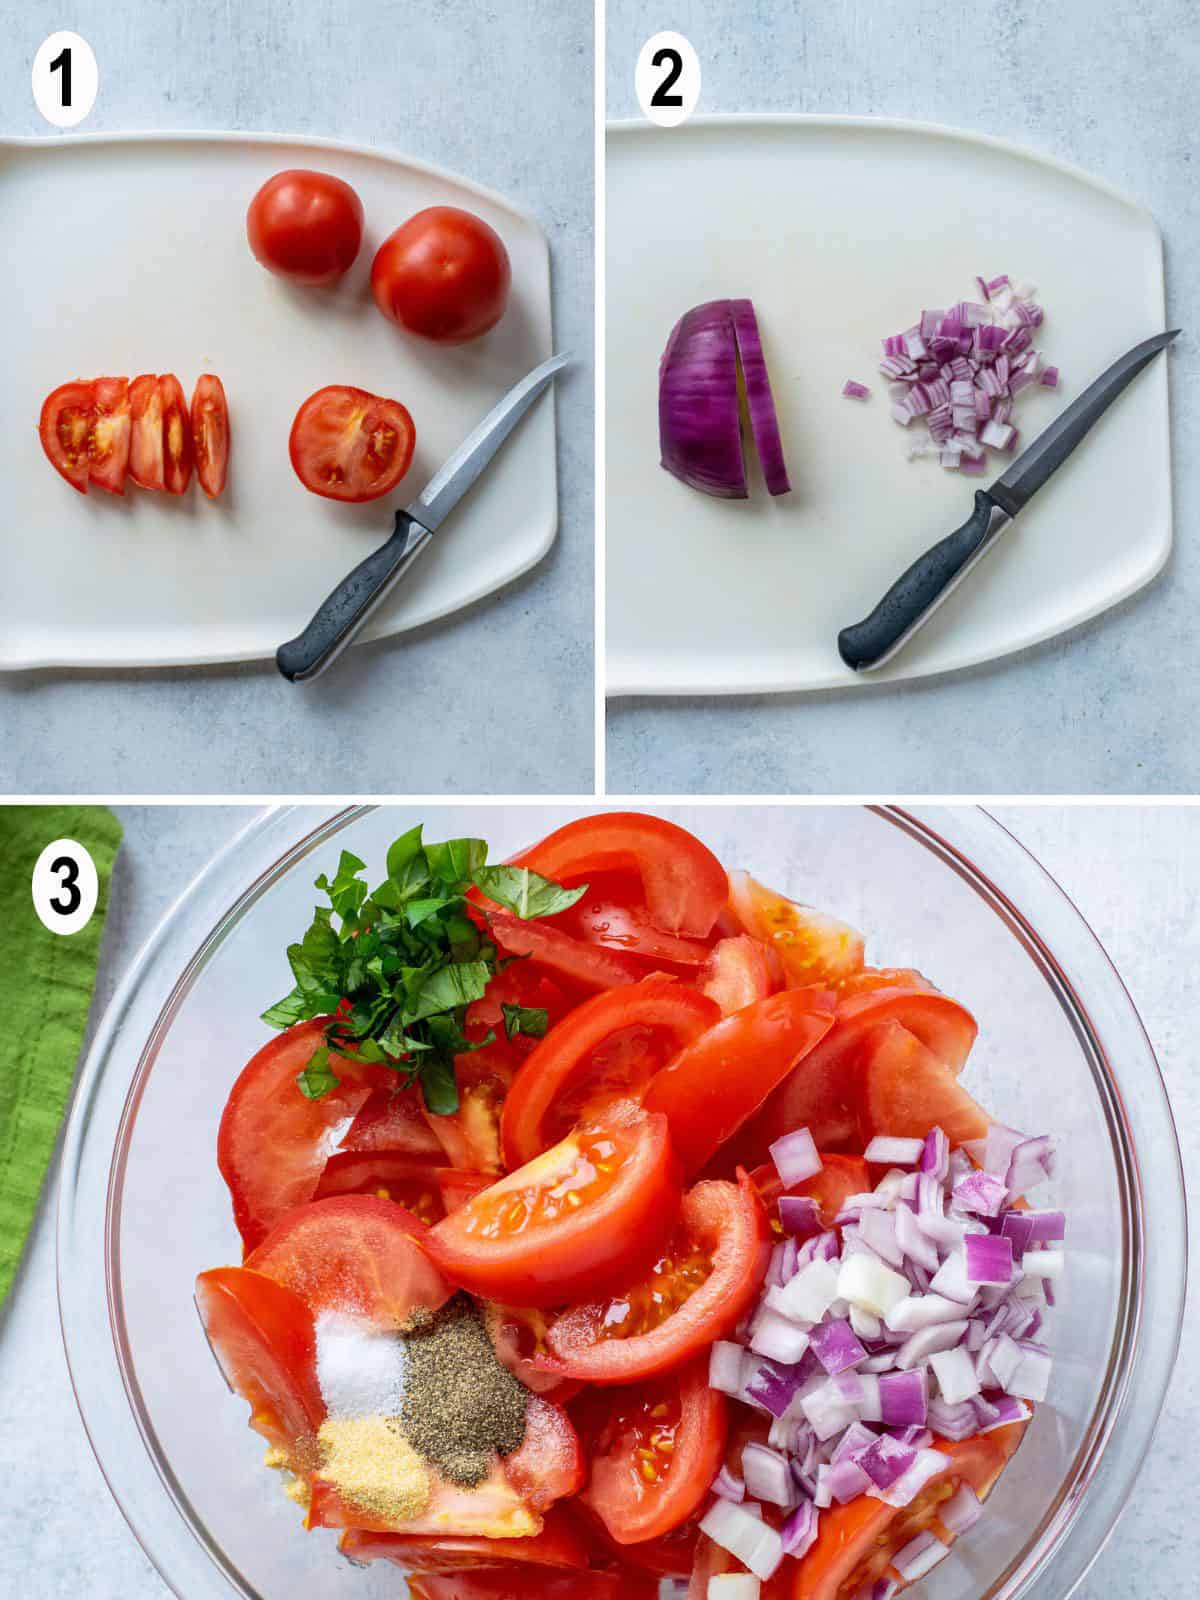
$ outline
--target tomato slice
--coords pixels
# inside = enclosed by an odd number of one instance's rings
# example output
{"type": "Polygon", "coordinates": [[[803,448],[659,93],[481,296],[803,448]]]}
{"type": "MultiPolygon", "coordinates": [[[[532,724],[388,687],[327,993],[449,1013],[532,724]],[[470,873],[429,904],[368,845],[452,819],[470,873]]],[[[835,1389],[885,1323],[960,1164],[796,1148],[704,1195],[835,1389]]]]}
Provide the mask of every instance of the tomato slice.
{"type": "Polygon", "coordinates": [[[543,1039],[520,1070],[505,1103],[501,1126],[505,1162],[511,1167],[521,1165],[562,1137],[589,1108],[619,1097],[639,1098],[654,1073],[720,1018],[716,1003],[692,988],[663,977],[651,977],[595,997],[579,1005],[543,1039]]]}
{"type": "Polygon", "coordinates": [[[646,964],[642,958],[574,937],[546,920],[526,921],[503,911],[488,911],[487,923],[496,942],[508,956],[532,957],[569,988],[585,995],[634,983],[646,975],[646,964]]]}
{"type": "Polygon", "coordinates": [[[588,878],[586,894],[572,907],[554,917],[553,925],[584,941],[594,943],[643,958],[647,972],[660,969],[690,972],[706,963],[712,947],[707,939],[685,938],[657,927],[646,904],[641,877],[635,870],[595,872],[588,878]]]}
{"type": "Polygon", "coordinates": [[[814,1010],[806,990],[787,990],[758,1001],[721,1020],[686,1047],[651,1080],[644,1102],[646,1109],[664,1113],[669,1121],[672,1140],[687,1174],[696,1174],[714,1153],[761,1106],[771,1092],[826,1035],[835,1022],[831,1011],[814,1010]]]}
{"type": "Polygon", "coordinates": [[[412,1160],[404,1152],[384,1151],[342,1151],[332,1156],[324,1168],[314,1198],[319,1200],[339,1195],[371,1195],[397,1203],[430,1227],[446,1214],[440,1176],[449,1170],[412,1160]]]}
{"type": "Polygon", "coordinates": [[[453,1293],[423,1249],[424,1224],[394,1202],[366,1196],[341,1196],[307,1203],[286,1215],[247,1259],[246,1265],[297,1292],[315,1313],[334,1311],[360,1316],[381,1327],[403,1328],[414,1308],[438,1309],[453,1293]]]}
{"type": "Polygon", "coordinates": [[[86,494],[89,475],[88,447],[94,412],[94,387],[92,383],[79,381],[58,386],[43,402],[39,422],[39,436],[45,454],[60,476],[79,492],[86,494]]]}
{"type": "Polygon", "coordinates": [[[618,1385],[670,1371],[733,1328],[760,1290],[770,1252],[770,1234],[765,1210],[748,1177],[741,1173],[737,1185],[716,1181],[698,1183],[685,1195],[679,1225],[667,1256],[658,1261],[649,1276],[612,1299],[573,1307],[553,1323],[548,1334],[549,1356],[536,1359],[542,1369],[587,1382],[618,1385]]]}
{"type": "Polygon", "coordinates": [[[785,1192],[790,1196],[810,1197],[817,1202],[823,1228],[833,1229],[835,1216],[842,1210],[849,1195],[866,1193],[873,1187],[867,1164],[861,1157],[824,1152],[822,1169],[811,1178],[785,1191],[773,1162],[756,1168],[751,1177],[767,1208],[774,1230],[778,1230],[778,1200],[785,1192]]]}
{"type": "Polygon", "coordinates": [[[729,873],[729,899],[731,908],[746,931],[777,952],[788,984],[807,984],[815,982],[837,982],[863,969],[865,941],[856,930],[832,917],[791,900],[757,881],[743,870],[729,873]]]}
{"type": "Polygon", "coordinates": [[[442,1146],[423,1114],[423,1104],[419,1087],[400,1087],[394,1083],[373,1091],[357,1113],[338,1147],[343,1152],[388,1151],[405,1154],[411,1159],[440,1166],[445,1158],[442,1146]]]}
{"type": "Polygon", "coordinates": [[[698,987],[717,1002],[724,1015],[730,1015],[773,993],[781,987],[782,973],[778,958],[768,946],[744,934],[721,939],[714,947],[697,979],[698,987]]]}
{"type": "Polygon", "coordinates": [[[660,1538],[688,1520],[708,1496],[709,1488],[722,1463],[727,1429],[725,1397],[708,1387],[708,1358],[702,1355],[674,1374],[631,1388],[594,1392],[578,1402],[574,1415],[579,1422],[590,1462],[590,1478],[579,1499],[598,1516],[613,1539],[622,1546],[660,1538]]]}
{"type": "Polygon", "coordinates": [[[536,1364],[536,1358],[547,1353],[546,1339],[549,1323],[546,1314],[537,1308],[507,1306],[485,1301],[481,1307],[483,1319],[498,1360],[529,1390],[559,1404],[565,1404],[579,1392],[582,1386],[578,1383],[541,1370],[536,1364]]]}
{"type": "Polygon", "coordinates": [[[852,1600],[886,1574],[894,1554],[919,1533],[931,1528],[947,1544],[954,1536],[938,1521],[938,1509],[966,1482],[983,1500],[1017,1447],[1025,1424],[1019,1423],[959,1442],[936,1440],[933,1448],[947,1456],[946,1471],[930,1480],[909,1506],[896,1508],[865,1495],[821,1512],[819,1538],[802,1559],[791,1568],[790,1600],[852,1600]]]}
{"type": "Polygon", "coordinates": [[[320,1018],[296,1024],[273,1038],[255,1054],[234,1083],[222,1116],[218,1139],[218,1167],[232,1195],[235,1221],[247,1250],[252,1250],[287,1211],[314,1197],[327,1159],[329,1145],[341,1125],[361,1111],[380,1072],[341,1058],[337,1064],[339,1085],[317,1100],[306,1099],[296,1081],[323,1040],[324,1030],[332,1018],[320,1018]]]}
{"type": "Polygon", "coordinates": [[[90,482],[112,494],[123,495],[129,464],[131,421],[128,379],[122,377],[97,378],[92,385],[93,411],[88,441],[88,474],[90,482]]]}
{"type": "Polygon", "coordinates": [[[291,1470],[301,1476],[315,1467],[317,1456],[316,1436],[326,1413],[317,1376],[314,1318],[310,1309],[296,1293],[260,1273],[241,1267],[223,1267],[201,1273],[196,1281],[195,1302],[209,1343],[229,1387],[251,1405],[250,1425],[285,1455],[291,1470]]]}
{"type": "Polygon", "coordinates": [[[986,1137],[991,1119],[963,1088],[948,1067],[913,1034],[893,1020],[874,1030],[864,1045],[860,1107],[860,1130],[864,1144],[877,1133],[905,1137],[923,1137],[932,1126],[941,1126],[953,1146],[986,1137]]]}
{"type": "Polygon", "coordinates": [[[216,499],[221,493],[226,483],[230,442],[230,427],[226,394],[220,378],[213,374],[201,374],[192,395],[190,418],[197,480],[206,496],[216,499]]]}
{"type": "Polygon", "coordinates": [[[659,1253],[680,1213],[681,1178],[666,1119],[615,1105],[610,1116],[581,1124],[567,1138],[482,1191],[430,1231],[427,1249],[446,1277],[475,1294],[517,1305],[545,1306],[566,1304],[594,1289],[605,1290],[644,1271],[659,1253]]]}
{"type": "Polygon", "coordinates": [[[978,1029],[969,1012],[948,997],[929,989],[885,987],[858,994],[838,1005],[835,1024],[828,1035],[770,1097],[760,1111],[719,1155],[720,1171],[728,1171],[732,1162],[752,1167],[765,1160],[769,1145],[789,1131],[808,1126],[819,1149],[842,1150],[858,1147],[859,1065],[867,1038],[884,1022],[897,1020],[956,1072],[962,1068],[978,1029]]]}
{"type": "Polygon", "coordinates": [[[857,995],[869,993],[885,988],[897,988],[918,989],[934,992],[936,988],[917,970],[909,968],[884,968],[864,967],[862,970],[838,981],[836,988],[839,999],[843,1003],[857,995]]]}
{"type": "Polygon", "coordinates": [[[518,1449],[503,1459],[503,1470],[508,1481],[526,1503],[538,1512],[545,1512],[558,1501],[576,1494],[583,1486],[587,1472],[578,1434],[566,1411],[542,1397],[531,1395],[527,1403],[525,1437],[518,1449]]]}
{"type": "Polygon", "coordinates": [[[414,1535],[348,1529],[339,1540],[339,1549],[348,1558],[357,1562],[388,1560],[407,1571],[438,1573],[500,1568],[522,1564],[563,1569],[582,1569],[587,1567],[587,1550],[566,1514],[559,1510],[547,1513],[540,1533],[516,1539],[492,1539],[478,1536],[414,1535]]]}
{"type": "Polygon", "coordinates": [[[575,819],[513,859],[515,863],[527,867],[560,884],[575,885],[600,872],[635,870],[641,877],[646,908],[653,926],[665,932],[701,939],[710,933],[725,903],[728,887],[724,868],[714,854],[688,831],[664,819],[634,812],[611,812],[575,819]]]}
{"type": "Polygon", "coordinates": [[[157,377],[153,374],[142,374],[133,380],[129,390],[131,423],[129,475],[140,486],[149,490],[164,490],[164,465],[162,399],[157,377]]]}
{"type": "Polygon", "coordinates": [[[627,1571],[588,1571],[556,1572],[544,1567],[514,1565],[501,1570],[415,1575],[409,1585],[413,1600],[658,1600],[658,1581],[651,1575],[627,1571]]]}
{"type": "Polygon", "coordinates": [[[181,384],[175,374],[164,374],[158,378],[163,422],[163,467],[164,487],[170,494],[179,496],[185,493],[190,483],[193,469],[193,443],[190,415],[181,384]]]}
{"type": "Polygon", "coordinates": [[[292,467],[305,488],[318,495],[340,501],[358,503],[372,500],[392,491],[408,471],[412,460],[416,435],[411,415],[401,403],[351,386],[333,385],[320,389],[302,403],[294,420],[288,445],[292,467]]]}

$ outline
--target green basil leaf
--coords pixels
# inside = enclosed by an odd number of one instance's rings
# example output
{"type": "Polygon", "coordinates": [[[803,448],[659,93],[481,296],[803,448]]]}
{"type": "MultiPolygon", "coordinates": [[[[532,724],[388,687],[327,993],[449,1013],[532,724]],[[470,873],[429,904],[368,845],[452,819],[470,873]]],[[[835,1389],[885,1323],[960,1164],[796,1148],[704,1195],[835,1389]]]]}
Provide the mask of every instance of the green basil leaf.
{"type": "Polygon", "coordinates": [[[319,1099],[342,1082],[333,1072],[330,1066],[330,1053],[327,1047],[319,1047],[313,1054],[306,1067],[297,1077],[297,1082],[304,1096],[311,1100],[319,1099]]]}
{"type": "Polygon", "coordinates": [[[486,895],[522,919],[527,920],[553,915],[571,907],[586,893],[587,884],[567,889],[526,868],[499,865],[479,867],[474,874],[474,884],[486,895]]]}
{"type": "Polygon", "coordinates": [[[279,1029],[285,1028],[316,1013],[310,1012],[307,1001],[302,990],[297,986],[292,991],[261,1014],[261,1020],[269,1026],[279,1029]]]}
{"type": "Polygon", "coordinates": [[[519,1034],[537,1038],[543,1038],[548,1030],[549,1018],[548,1011],[543,1008],[526,1007],[502,1002],[501,1007],[506,1038],[510,1041],[519,1034]]]}
{"type": "Polygon", "coordinates": [[[423,853],[422,841],[423,825],[419,824],[393,841],[387,852],[386,863],[388,878],[399,881],[411,863],[423,853]]]}
{"type": "Polygon", "coordinates": [[[458,887],[470,884],[475,873],[483,867],[487,856],[487,843],[481,839],[462,838],[426,846],[425,853],[430,872],[438,882],[458,887]]]}
{"type": "Polygon", "coordinates": [[[406,1009],[405,1018],[406,1025],[466,1005],[482,997],[491,976],[491,966],[486,962],[464,962],[444,966],[423,979],[406,1009]]]}
{"type": "Polygon", "coordinates": [[[447,907],[456,904],[455,900],[442,897],[410,900],[405,907],[405,916],[409,927],[415,929],[447,907]]]}
{"type": "Polygon", "coordinates": [[[453,1115],[459,1108],[459,1093],[453,1063],[435,1055],[421,1062],[418,1075],[426,1108],[434,1115],[453,1115]]]}

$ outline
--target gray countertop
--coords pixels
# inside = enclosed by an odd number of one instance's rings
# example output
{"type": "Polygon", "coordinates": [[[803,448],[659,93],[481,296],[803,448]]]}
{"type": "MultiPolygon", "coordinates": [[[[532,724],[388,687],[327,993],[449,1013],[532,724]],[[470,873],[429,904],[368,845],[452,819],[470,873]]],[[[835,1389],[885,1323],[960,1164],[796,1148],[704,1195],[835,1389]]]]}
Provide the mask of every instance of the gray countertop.
{"type": "MultiPolygon", "coordinates": [[[[166,1589],[149,1566],[106,1491],[74,1407],[59,1335],[55,1297],[52,1177],[22,1270],[0,1321],[0,1464],[7,1488],[0,1517],[0,1592],[57,1600],[81,1594],[136,1600],[166,1600],[166,1589]]],[[[1158,1052],[1180,1131],[1193,1204],[1200,1200],[1200,1088],[1193,1066],[1195,1019],[1200,1009],[1200,977],[1186,957],[1200,919],[1200,809],[1167,807],[1006,807],[995,813],[1054,875],[1087,917],[1128,985],[1158,1052]]],[[[1193,1593],[1200,1541],[1193,1510],[1196,1437],[1200,1436],[1200,1305],[1192,1298],[1174,1383],[1138,1489],[1110,1544],[1077,1594],[1080,1600],[1172,1600],[1193,1593]]],[[[118,861],[92,1025],[145,937],[194,873],[252,814],[244,808],[124,808],[125,843],[118,861]]]]}
{"type": "Polygon", "coordinates": [[[1200,191],[1194,168],[1196,83],[1200,78],[1200,29],[1190,0],[1139,0],[1130,6],[1098,8],[1082,0],[1035,8],[1019,0],[985,0],[954,16],[933,0],[845,0],[819,7],[783,0],[679,0],[668,15],[652,14],[634,0],[608,0],[608,116],[638,116],[632,73],[642,42],[663,26],[683,32],[699,53],[704,78],[698,112],[775,111],[876,114],[949,124],[1001,136],[1077,164],[1137,196],[1153,211],[1165,232],[1170,320],[1185,330],[1170,361],[1176,544],[1164,575],[1129,602],[1068,635],[1012,658],[943,678],[892,687],[773,697],[612,702],[608,722],[608,790],[615,793],[1191,793],[1200,788],[1200,745],[1194,737],[1200,680],[1190,669],[1200,571],[1191,543],[1200,509],[1200,465],[1191,446],[1200,418],[1195,386],[1200,370],[1200,191]]]}
{"type": "MultiPolygon", "coordinates": [[[[0,133],[57,136],[34,108],[29,75],[33,54],[47,34],[69,25],[91,43],[100,64],[100,97],[80,133],[135,129],[231,129],[313,134],[380,146],[447,167],[510,196],[536,214],[551,239],[558,344],[581,358],[558,392],[560,528],[558,543],[536,571],[464,613],[403,636],[356,649],[326,678],[299,689],[285,683],[269,663],[203,670],[0,675],[0,792],[268,794],[337,792],[591,792],[593,771],[592,584],[593,22],[589,8],[575,7],[546,29],[537,0],[482,7],[469,0],[379,0],[366,8],[338,0],[247,0],[210,8],[142,1],[116,6],[81,0],[66,13],[48,0],[0,0],[0,133]]],[[[80,301],[87,305],[86,263],[80,263],[80,301]]],[[[25,428],[29,418],[8,416],[5,426],[25,428]]]]}

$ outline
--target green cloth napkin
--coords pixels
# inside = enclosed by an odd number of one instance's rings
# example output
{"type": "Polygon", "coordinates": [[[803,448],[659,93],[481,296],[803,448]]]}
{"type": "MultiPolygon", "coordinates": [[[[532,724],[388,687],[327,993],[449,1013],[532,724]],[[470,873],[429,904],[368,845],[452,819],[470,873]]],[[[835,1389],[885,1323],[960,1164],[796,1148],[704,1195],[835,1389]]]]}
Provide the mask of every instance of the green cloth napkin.
{"type": "Polygon", "coordinates": [[[0,1305],[11,1287],[32,1221],[71,1088],[93,993],[112,868],[123,830],[111,812],[101,807],[53,805],[0,807],[0,1011],[6,1020],[0,1040],[0,1305]],[[75,839],[90,852],[98,872],[99,896],[95,912],[85,928],[70,936],[55,935],[41,924],[30,894],[34,866],[45,845],[59,838],[75,839]]]}

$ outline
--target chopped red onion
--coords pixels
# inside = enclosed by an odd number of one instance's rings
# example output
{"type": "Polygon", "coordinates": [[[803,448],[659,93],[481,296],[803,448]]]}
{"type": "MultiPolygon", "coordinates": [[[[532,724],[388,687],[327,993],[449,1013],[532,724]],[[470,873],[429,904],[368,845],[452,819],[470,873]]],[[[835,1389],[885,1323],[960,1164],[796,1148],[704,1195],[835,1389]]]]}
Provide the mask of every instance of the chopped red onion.
{"type": "Polygon", "coordinates": [[[809,1334],[794,1322],[767,1305],[762,1305],[756,1314],[749,1343],[751,1351],[773,1361],[790,1364],[799,1362],[809,1347],[809,1334]]]}
{"type": "Polygon", "coordinates": [[[965,1240],[965,1276],[968,1284],[1006,1285],[1012,1283],[1013,1271],[1012,1240],[1002,1235],[984,1234],[968,1234],[965,1240]]]}
{"type": "Polygon", "coordinates": [[[718,1498],[700,1521],[701,1531],[714,1542],[733,1555],[754,1575],[764,1581],[771,1577],[785,1558],[781,1536],[746,1505],[740,1505],[718,1498]]]}
{"type": "Polygon", "coordinates": [[[824,1321],[812,1329],[811,1337],[812,1348],[821,1364],[830,1375],[835,1375],[855,1366],[866,1358],[868,1353],[853,1332],[847,1320],[824,1321]]]}
{"type": "Polygon", "coordinates": [[[877,1488],[888,1489],[912,1467],[916,1459],[917,1451],[909,1446],[905,1446],[889,1436],[882,1435],[876,1437],[869,1446],[861,1451],[856,1458],[858,1466],[877,1488]]]}
{"type": "Polygon", "coordinates": [[[787,1457],[779,1452],[759,1443],[752,1442],[745,1445],[742,1456],[742,1470],[746,1493],[761,1501],[787,1508],[796,1502],[796,1489],[787,1457]]]}
{"type": "Polygon", "coordinates": [[[888,1425],[908,1425],[921,1426],[925,1424],[927,1410],[926,1381],[923,1373],[917,1370],[882,1374],[879,1378],[881,1420],[888,1425]]]}
{"type": "Polygon", "coordinates": [[[898,1241],[895,1214],[870,1208],[862,1212],[859,1224],[859,1236],[878,1256],[897,1268],[904,1267],[904,1252],[898,1241]]]}
{"type": "Polygon", "coordinates": [[[947,1457],[940,1452],[930,1449],[918,1450],[915,1461],[902,1476],[886,1489],[874,1486],[866,1492],[870,1497],[877,1498],[894,1507],[907,1506],[917,1496],[929,1481],[945,1472],[947,1467],[947,1457]]]}
{"type": "Polygon", "coordinates": [[[948,1172],[950,1150],[948,1137],[940,1127],[934,1127],[925,1139],[920,1162],[920,1169],[923,1174],[929,1174],[940,1182],[944,1182],[948,1172]]]}
{"type": "Polygon", "coordinates": [[[1043,386],[1053,389],[1057,388],[1059,384],[1059,369],[1055,366],[1047,366],[1044,370],[1041,375],[1040,381],[1043,386]]]}
{"type": "Polygon", "coordinates": [[[912,1295],[897,1304],[887,1316],[886,1321],[888,1328],[904,1334],[915,1332],[934,1325],[960,1321],[963,1316],[963,1305],[936,1293],[928,1293],[923,1295],[912,1295]]]}
{"type": "Polygon", "coordinates": [[[828,1259],[815,1259],[802,1266],[788,1283],[781,1288],[770,1291],[773,1297],[773,1304],[785,1315],[805,1323],[816,1323],[821,1319],[839,1293],[839,1269],[828,1259]]]}
{"type": "Polygon", "coordinates": [[[900,1574],[904,1581],[911,1583],[924,1576],[949,1553],[949,1547],[928,1531],[919,1534],[894,1555],[891,1563],[900,1574]]]}
{"type": "Polygon", "coordinates": [[[941,1398],[947,1405],[956,1405],[970,1400],[982,1390],[976,1374],[974,1362],[969,1352],[961,1347],[934,1352],[930,1359],[930,1365],[937,1379],[941,1398]]]}
{"type": "Polygon", "coordinates": [[[973,1305],[976,1297],[976,1288],[968,1281],[965,1248],[954,1248],[947,1256],[929,1284],[933,1292],[961,1303],[966,1307],[973,1305]]]}
{"type": "Polygon", "coordinates": [[[871,1139],[864,1151],[864,1158],[868,1163],[893,1166],[914,1166],[921,1160],[925,1140],[876,1136],[871,1139]]]}
{"type": "Polygon", "coordinates": [[[816,1506],[809,1500],[801,1503],[786,1519],[781,1530],[781,1540],[783,1553],[796,1559],[802,1558],[814,1544],[818,1536],[819,1522],[816,1506]]]}
{"type": "Polygon", "coordinates": [[[791,1196],[784,1194],[778,1201],[779,1218],[784,1231],[799,1238],[808,1238],[823,1231],[819,1206],[816,1200],[807,1196],[791,1196]]]}
{"type": "Polygon", "coordinates": [[[710,1387],[728,1395],[736,1396],[742,1388],[742,1368],[743,1350],[739,1345],[726,1341],[715,1341],[710,1348],[708,1381],[710,1387]]]}
{"type": "Polygon", "coordinates": [[[936,1398],[929,1401],[928,1412],[931,1428],[940,1436],[956,1442],[972,1436],[979,1430],[979,1418],[971,1401],[954,1404],[936,1398]]]}
{"type": "Polygon", "coordinates": [[[738,1503],[744,1502],[746,1494],[746,1486],[744,1480],[734,1475],[724,1464],[710,1486],[713,1493],[723,1499],[738,1503]]]}
{"type": "Polygon", "coordinates": [[[822,1479],[832,1498],[840,1504],[844,1504],[864,1493],[871,1486],[872,1480],[858,1460],[848,1456],[819,1469],[818,1478],[822,1479]]]}
{"type": "Polygon", "coordinates": [[[785,1189],[790,1189],[812,1177],[822,1170],[823,1164],[810,1132],[806,1127],[789,1133],[769,1146],[769,1153],[785,1189]]]}
{"type": "Polygon", "coordinates": [[[916,1213],[907,1203],[900,1203],[894,1214],[894,1228],[896,1241],[903,1254],[931,1273],[935,1273],[939,1265],[938,1251],[934,1243],[923,1229],[916,1213]]]}
{"type": "Polygon", "coordinates": [[[956,1535],[963,1533],[977,1523],[982,1514],[982,1504],[970,1484],[963,1482],[953,1496],[939,1508],[939,1519],[948,1530],[956,1535]]]}
{"type": "Polygon", "coordinates": [[[952,1195],[953,1202],[961,1209],[981,1216],[992,1217],[998,1216],[1004,1207],[1008,1197],[1006,1185],[995,1176],[986,1172],[974,1172],[956,1182],[952,1195]]]}
{"type": "Polygon", "coordinates": [[[913,1333],[900,1348],[897,1357],[897,1366],[903,1371],[925,1366],[934,1353],[951,1348],[960,1342],[966,1333],[967,1323],[965,1319],[954,1322],[940,1323],[913,1333]]]}
{"type": "Polygon", "coordinates": [[[865,400],[870,398],[871,392],[869,387],[853,379],[847,379],[842,390],[843,397],[865,400]]]}

